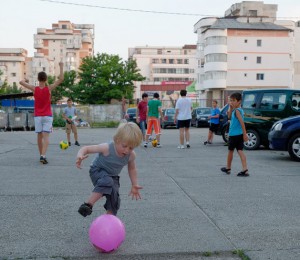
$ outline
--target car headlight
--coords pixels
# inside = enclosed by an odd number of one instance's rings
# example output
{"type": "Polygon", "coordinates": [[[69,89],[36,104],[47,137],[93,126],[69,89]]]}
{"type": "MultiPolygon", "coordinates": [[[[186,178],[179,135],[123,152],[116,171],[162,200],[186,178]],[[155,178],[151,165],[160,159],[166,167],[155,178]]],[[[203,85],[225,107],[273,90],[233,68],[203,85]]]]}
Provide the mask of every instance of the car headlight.
{"type": "Polygon", "coordinates": [[[283,124],[282,123],[278,123],[274,125],[273,130],[276,131],[280,131],[282,128],[283,124]]]}

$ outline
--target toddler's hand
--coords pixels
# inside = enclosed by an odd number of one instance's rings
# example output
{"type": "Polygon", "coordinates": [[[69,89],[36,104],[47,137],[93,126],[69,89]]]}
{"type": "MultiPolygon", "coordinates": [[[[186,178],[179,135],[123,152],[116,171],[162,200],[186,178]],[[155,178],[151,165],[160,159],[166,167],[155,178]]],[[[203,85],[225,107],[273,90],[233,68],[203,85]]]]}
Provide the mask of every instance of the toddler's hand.
{"type": "Polygon", "coordinates": [[[131,190],[128,196],[131,196],[133,200],[135,198],[136,200],[141,199],[140,192],[139,194],[139,189],[140,189],[144,188],[138,185],[135,185],[131,187],[131,190]]]}
{"type": "Polygon", "coordinates": [[[81,166],[81,162],[89,156],[87,155],[83,155],[85,156],[78,156],[76,160],[76,167],[80,169],[83,168],[81,166]]]}

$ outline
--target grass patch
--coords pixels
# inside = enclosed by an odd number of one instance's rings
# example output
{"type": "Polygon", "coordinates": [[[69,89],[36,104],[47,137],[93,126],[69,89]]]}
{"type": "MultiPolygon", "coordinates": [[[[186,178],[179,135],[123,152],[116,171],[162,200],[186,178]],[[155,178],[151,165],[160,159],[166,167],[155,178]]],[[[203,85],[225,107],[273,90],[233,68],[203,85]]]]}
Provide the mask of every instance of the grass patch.
{"type": "Polygon", "coordinates": [[[237,255],[243,260],[252,260],[243,252],[245,251],[241,250],[237,249],[238,250],[234,250],[232,253],[237,255]]]}
{"type": "Polygon", "coordinates": [[[109,121],[105,122],[94,122],[90,124],[91,128],[114,128],[118,126],[120,122],[112,121],[109,121]]]}

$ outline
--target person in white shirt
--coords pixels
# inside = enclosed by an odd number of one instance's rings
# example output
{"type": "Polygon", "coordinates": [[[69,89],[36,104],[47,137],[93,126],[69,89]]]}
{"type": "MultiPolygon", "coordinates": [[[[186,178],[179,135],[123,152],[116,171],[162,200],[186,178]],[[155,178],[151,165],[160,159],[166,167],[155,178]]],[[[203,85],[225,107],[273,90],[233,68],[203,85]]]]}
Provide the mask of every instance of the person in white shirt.
{"type": "Polygon", "coordinates": [[[185,148],[184,143],[184,139],[186,142],[186,148],[190,148],[190,142],[189,144],[190,138],[190,133],[189,129],[191,121],[192,102],[191,99],[186,97],[187,93],[185,89],[180,91],[180,96],[181,96],[178,100],[175,108],[176,110],[174,118],[174,122],[177,123],[180,133],[179,140],[180,138],[180,143],[178,147],[179,149],[183,149],[185,148]]]}

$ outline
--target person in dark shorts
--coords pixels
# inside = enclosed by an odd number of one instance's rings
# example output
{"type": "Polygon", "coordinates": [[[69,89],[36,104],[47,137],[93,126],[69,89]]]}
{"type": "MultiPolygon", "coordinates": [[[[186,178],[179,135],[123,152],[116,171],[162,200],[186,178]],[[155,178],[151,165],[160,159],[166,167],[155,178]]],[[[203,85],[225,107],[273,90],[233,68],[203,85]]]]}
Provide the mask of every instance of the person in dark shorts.
{"type": "Polygon", "coordinates": [[[140,145],[142,141],[142,133],[138,125],[132,122],[126,122],[120,124],[111,142],[94,145],[84,146],[78,151],[76,163],[77,168],[81,168],[81,162],[88,157],[89,154],[97,153],[96,156],[90,167],[89,171],[91,180],[94,186],[93,191],[88,200],[79,207],[78,211],[84,218],[92,213],[92,209],[95,203],[104,196],[106,197],[106,202],[104,206],[108,214],[116,215],[120,205],[119,189],[120,185],[119,180],[119,175],[124,166],[128,165],[128,171],[132,186],[129,194],[132,198],[137,200],[141,198],[139,191],[142,187],[138,184],[136,164],[135,161],[136,155],[133,149],[140,145]]]}
{"type": "Polygon", "coordinates": [[[220,169],[227,174],[231,174],[231,165],[232,163],[234,150],[236,149],[240,157],[242,165],[242,171],[237,174],[237,176],[242,177],[248,177],[249,175],[246,157],[243,151],[243,143],[248,141],[248,138],[244,122],[244,112],[241,107],[241,103],[242,97],[240,93],[233,93],[230,97],[230,106],[228,116],[230,120],[229,135],[228,153],[227,160],[227,166],[220,169]]]}
{"type": "Polygon", "coordinates": [[[176,104],[175,108],[176,110],[174,118],[174,124],[175,122],[178,129],[179,127],[179,139],[180,143],[179,144],[178,149],[183,149],[185,148],[184,143],[185,140],[186,142],[186,148],[190,148],[190,131],[189,131],[191,120],[192,103],[191,99],[186,96],[187,94],[187,89],[186,91],[185,89],[180,91],[180,96],[181,96],[176,103],[176,104]]]}
{"type": "Polygon", "coordinates": [[[207,141],[204,142],[204,145],[211,144],[212,144],[213,139],[214,135],[214,133],[218,130],[219,126],[219,121],[220,111],[218,107],[217,106],[218,103],[217,100],[213,100],[212,102],[212,106],[213,108],[211,114],[210,118],[209,116],[210,122],[210,123],[208,135],[207,141]]]}

